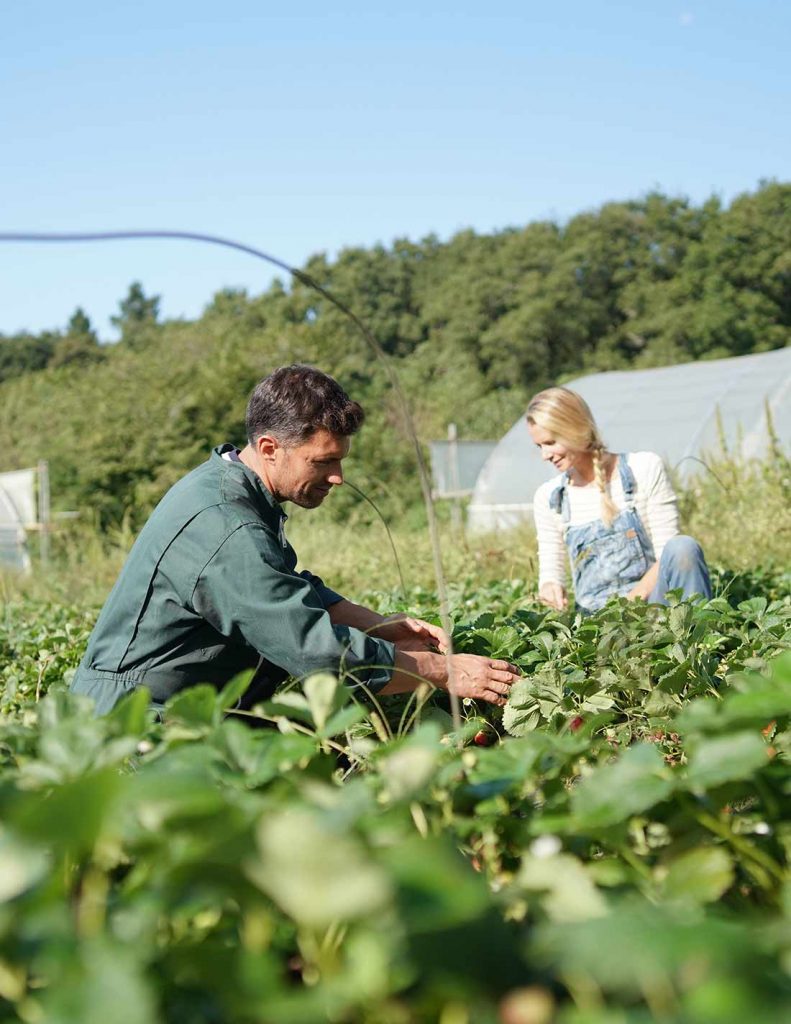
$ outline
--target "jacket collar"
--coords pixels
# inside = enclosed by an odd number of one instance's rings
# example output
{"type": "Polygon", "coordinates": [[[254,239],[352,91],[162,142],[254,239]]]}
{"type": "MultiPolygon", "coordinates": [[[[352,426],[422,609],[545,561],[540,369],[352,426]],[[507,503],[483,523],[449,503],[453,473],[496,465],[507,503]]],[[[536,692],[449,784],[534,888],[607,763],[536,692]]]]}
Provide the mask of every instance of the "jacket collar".
{"type": "Polygon", "coordinates": [[[234,474],[238,474],[246,480],[253,492],[258,507],[266,521],[276,528],[281,536],[284,524],[288,516],[257,474],[242,462],[223,459],[223,453],[239,450],[233,443],[225,443],[216,447],[212,450],[211,461],[221,469],[234,474]]]}

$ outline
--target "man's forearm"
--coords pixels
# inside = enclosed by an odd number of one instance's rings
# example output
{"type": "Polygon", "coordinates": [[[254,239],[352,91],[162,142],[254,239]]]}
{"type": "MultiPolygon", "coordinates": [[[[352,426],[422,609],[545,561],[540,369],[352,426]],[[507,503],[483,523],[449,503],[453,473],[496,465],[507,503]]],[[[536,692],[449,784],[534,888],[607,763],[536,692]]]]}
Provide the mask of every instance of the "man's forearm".
{"type": "Polygon", "coordinates": [[[446,688],[448,677],[446,656],[428,651],[396,649],[393,673],[390,680],[379,692],[386,695],[413,691],[424,681],[435,687],[446,688]]]}
{"type": "Polygon", "coordinates": [[[421,620],[399,615],[388,618],[344,599],[330,606],[328,612],[333,624],[349,626],[393,643],[395,647],[394,664],[391,677],[379,692],[385,694],[412,692],[424,681],[445,691],[451,687],[458,696],[484,700],[503,706],[511,686],[519,677],[519,669],[505,661],[469,654],[456,654],[449,657],[439,652],[447,645],[447,639],[441,629],[421,620]]]}
{"type": "Polygon", "coordinates": [[[328,611],[331,622],[335,625],[344,625],[352,627],[375,636],[376,627],[385,621],[385,617],[363,606],[358,605],[346,599],[343,599],[329,606],[328,611]]]}
{"type": "MultiPolygon", "coordinates": [[[[425,680],[435,687],[445,687],[447,683],[447,666],[445,656],[425,650],[404,650],[396,648],[394,667],[390,681],[379,692],[386,695],[413,691],[425,680]]],[[[328,607],[330,618],[334,625],[347,625],[375,636],[377,627],[388,620],[383,616],[365,607],[344,599],[328,607]]]]}

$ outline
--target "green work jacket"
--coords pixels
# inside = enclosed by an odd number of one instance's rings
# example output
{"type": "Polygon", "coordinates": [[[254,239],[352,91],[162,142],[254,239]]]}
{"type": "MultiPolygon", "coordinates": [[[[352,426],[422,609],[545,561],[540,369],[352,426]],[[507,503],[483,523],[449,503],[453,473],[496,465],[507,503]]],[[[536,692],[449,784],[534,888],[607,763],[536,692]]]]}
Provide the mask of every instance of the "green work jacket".
{"type": "Polygon", "coordinates": [[[172,487],[157,506],[138,537],[98,619],[71,690],[95,698],[97,715],[109,711],[126,692],[145,685],[157,704],[195,683],[211,683],[219,689],[243,669],[257,670],[242,707],[270,693],[287,676],[301,677],[326,669],[375,691],[391,679],[395,646],[349,626],[333,625],[326,609],[343,598],[308,571],[296,573],[297,555],[284,536],[285,514],[257,475],[242,463],[221,458],[235,447],[227,444],[214,449],[210,458],[172,487]]]}

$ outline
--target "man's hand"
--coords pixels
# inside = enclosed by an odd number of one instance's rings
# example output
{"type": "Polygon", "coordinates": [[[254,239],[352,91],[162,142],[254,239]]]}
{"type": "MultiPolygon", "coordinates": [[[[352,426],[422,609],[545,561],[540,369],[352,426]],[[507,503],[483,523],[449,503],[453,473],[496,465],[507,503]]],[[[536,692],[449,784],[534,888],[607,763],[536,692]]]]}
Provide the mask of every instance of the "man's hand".
{"type": "Polygon", "coordinates": [[[372,635],[394,643],[398,646],[408,650],[418,648],[429,650],[438,650],[444,653],[448,645],[446,633],[439,627],[419,619],[402,614],[389,616],[370,631],[372,635]]]}
{"type": "Polygon", "coordinates": [[[546,582],[541,587],[539,591],[539,601],[544,604],[557,610],[565,610],[568,606],[568,600],[565,588],[560,584],[556,582],[546,582]]]}
{"type": "Polygon", "coordinates": [[[419,646],[412,649],[397,646],[394,671],[390,681],[380,692],[384,694],[411,692],[424,680],[441,690],[450,691],[451,687],[457,696],[484,700],[500,706],[504,705],[511,687],[520,677],[519,670],[513,665],[505,661],[469,654],[457,654],[450,657],[451,679],[449,679],[448,658],[419,646]]]}
{"type": "Polygon", "coordinates": [[[505,661],[469,654],[458,654],[451,657],[453,676],[447,686],[448,691],[453,690],[458,696],[484,700],[500,706],[505,704],[512,685],[521,677],[517,667],[505,661]]]}

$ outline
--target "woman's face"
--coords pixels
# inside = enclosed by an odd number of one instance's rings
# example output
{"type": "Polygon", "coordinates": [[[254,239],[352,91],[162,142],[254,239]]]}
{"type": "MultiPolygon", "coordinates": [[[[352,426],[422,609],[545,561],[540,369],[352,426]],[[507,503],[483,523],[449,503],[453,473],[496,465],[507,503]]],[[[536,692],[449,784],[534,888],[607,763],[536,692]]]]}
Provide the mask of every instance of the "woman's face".
{"type": "Polygon", "coordinates": [[[527,426],[532,439],[538,448],[542,459],[551,463],[559,472],[567,472],[573,468],[581,455],[586,454],[571,449],[560,441],[556,439],[552,433],[533,423],[528,422],[527,426]]]}

